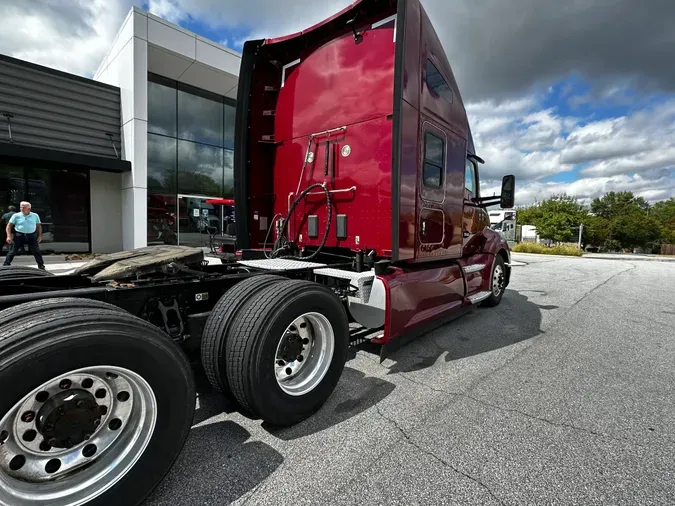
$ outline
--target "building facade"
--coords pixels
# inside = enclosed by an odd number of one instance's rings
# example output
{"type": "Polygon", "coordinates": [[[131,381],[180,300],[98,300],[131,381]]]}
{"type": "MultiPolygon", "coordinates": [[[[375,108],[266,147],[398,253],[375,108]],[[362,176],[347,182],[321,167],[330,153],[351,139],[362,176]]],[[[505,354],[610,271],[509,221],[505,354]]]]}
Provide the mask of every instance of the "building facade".
{"type": "Polygon", "coordinates": [[[225,231],[231,208],[206,203],[211,198],[232,198],[233,191],[232,157],[235,110],[240,54],[135,7],[130,10],[108,54],[95,74],[94,80],[121,88],[121,128],[122,158],[131,162],[132,170],[120,177],[119,204],[121,211],[121,248],[128,249],[159,243],[206,245],[208,240],[207,227],[214,227],[220,234],[225,231]]]}
{"type": "MultiPolygon", "coordinates": [[[[90,252],[91,245],[104,240],[107,228],[105,217],[111,216],[111,230],[122,228],[113,221],[121,212],[116,206],[110,214],[108,184],[131,172],[131,164],[121,158],[121,93],[119,88],[8,57],[0,54],[0,215],[4,215],[13,207],[18,211],[21,200],[29,200],[43,223],[42,249],[47,252],[90,252]]],[[[5,254],[5,223],[0,224],[0,237],[5,254]]]]}
{"type": "MultiPolygon", "coordinates": [[[[29,200],[44,223],[42,250],[50,253],[110,252],[156,244],[207,245],[208,230],[225,233],[233,208],[206,203],[211,198],[231,198],[233,193],[232,159],[235,110],[240,54],[137,8],[132,8],[92,80],[0,55],[0,217],[23,200],[29,200]]],[[[4,223],[0,235],[4,245],[4,223]]]]}

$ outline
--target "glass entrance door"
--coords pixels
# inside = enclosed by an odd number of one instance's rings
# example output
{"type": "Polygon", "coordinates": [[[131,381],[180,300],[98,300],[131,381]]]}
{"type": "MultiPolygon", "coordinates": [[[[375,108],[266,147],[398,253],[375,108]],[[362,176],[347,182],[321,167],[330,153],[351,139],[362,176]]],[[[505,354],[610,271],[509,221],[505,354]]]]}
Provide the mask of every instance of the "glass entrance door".
{"type": "Polygon", "coordinates": [[[178,195],[178,244],[187,246],[198,247],[210,247],[210,235],[221,236],[223,228],[223,213],[222,206],[207,204],[206,201],[215,197],[211,197],[187,195],[178,195]]]}

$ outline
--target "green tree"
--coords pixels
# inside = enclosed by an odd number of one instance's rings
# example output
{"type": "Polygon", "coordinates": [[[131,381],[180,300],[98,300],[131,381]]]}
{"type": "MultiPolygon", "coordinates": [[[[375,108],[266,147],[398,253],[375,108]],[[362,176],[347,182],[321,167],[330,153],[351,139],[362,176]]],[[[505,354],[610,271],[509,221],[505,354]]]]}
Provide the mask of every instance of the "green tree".
{"type": "Polygon", "coordinates": [[[657,219],[644,213],[633,211],[624,214],[612,220],[610,227],[610,237],[615,240],[624,248],[648,247],[650,249],[654,248],[661,238],[661,225],[657,219]]]}
{"type": "Polygon", "coordinates": [[[650,216],[652,216],[659,221],[662,228],[662,241],[667,244],[675,244],[675,198],[671,198],[671,199],[654,204],[650,212],[650,216]]]}
{"type": "Polygon", "coordinates": [[[633,192],[610,192],[601,197],[593,199],[591,206],[591,212],[595,215],[610,220],[626,214],[633,211],[637,211],[645,213],[649,210],[649,203],[645,201],[643,197],[635,197],[633,192]]]}
{"type": "Polygon", "coordinates": [[[575,229],[583,222],[586,212],[583,206],[577,202],[576,198],[563,194],[551,197],[534,206],[518,211],[518,223],[535,226],[540,237],[558,242],[563,242],[569,240],[575,229]]]}
{"type": "Polygon", "coordinates": [[[584,218],[583,239],[586,245],[600,246],[604,245],[609,238],[609,233],[610,221],[600,216],[589,215],[584,218]]]}
{"type": "Polygon", "coordinates": [[[542,214],[539,205],[531,205],[521,208],[519,208],[517,212],[517,220],[519,225],[532,225],[536,226],[535,223],[541,218],[542,214]]]}

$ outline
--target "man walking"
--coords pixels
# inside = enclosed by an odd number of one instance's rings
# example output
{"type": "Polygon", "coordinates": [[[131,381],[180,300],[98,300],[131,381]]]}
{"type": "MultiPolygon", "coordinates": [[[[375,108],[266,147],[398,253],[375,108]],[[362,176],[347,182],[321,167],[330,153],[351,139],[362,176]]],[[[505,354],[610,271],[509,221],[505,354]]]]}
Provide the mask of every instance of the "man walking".
{"type": "Polygon", "coordinates": [[[42,225],[38,214],[31,212],[31,203],[24,201],[20,203],[20,212],[15,214],[10,218],[6,228],[6,233],[7,237],[6,242],[11,245],[10,250],[5,258],[4,265],[9,266],[17,253],[27,244],[37,263],[39,269],[45,270],[43,259],[38,245],[42,239],[42,225]]]}

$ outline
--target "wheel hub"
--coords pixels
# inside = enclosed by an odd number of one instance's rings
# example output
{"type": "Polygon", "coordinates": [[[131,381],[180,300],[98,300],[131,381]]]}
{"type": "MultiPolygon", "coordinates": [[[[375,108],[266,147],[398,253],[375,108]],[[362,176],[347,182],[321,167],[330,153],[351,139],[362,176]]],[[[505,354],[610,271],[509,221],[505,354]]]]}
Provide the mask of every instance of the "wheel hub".
{"type": "Polygon", "coordinates": [[[75,446],[90,438],[100,424],[104,409],[98,405],[93,395],[89,391],[78,389],[71,389],[58,393],[49,399],[40,409],[37,415],[36,426],[37,430],[51,447],[63,449],[75,446]]]}
{"type": "Polygon", "coordinates": [[[303,395],[315,388],[321,382],[329,367],[333,356],[335,339],[332,326],[326,317],[319,313],[312,312],[304,314],[298,317],[287,327],[278,344],[275,359],[275,375],[279,386],[287,395],[298,396],[303,395]]]}
{"type": "Polygon", "coordinates": [[[495,268],[493,276],[493,292],[495,296],[499,296],[503,288],[504,282],[504,272],[501,266],[497,265],[495,268]]]}
{"type": "Polygon", "coordinates": [[[121,479],[135,463],[149,442],[155,427],[157,408],[155,396],[149,384],[135,372],[115,366],[92,366],[72,371],[45,382],[19,400],[6,414],[0,413],[0,505],[25,506],[36,504],[47,504],[55,506],[73,506],[87,503],[121,479]]]}
{"type": "Polygon", "coordinates": [[[280,352],[281,359],[286,362],[291,362],[297,360],[301,355],[304,347],[303,342],[303,338],[297,334],[290,334],[285,337],[284,343],[282,345],[280,352]]]}

